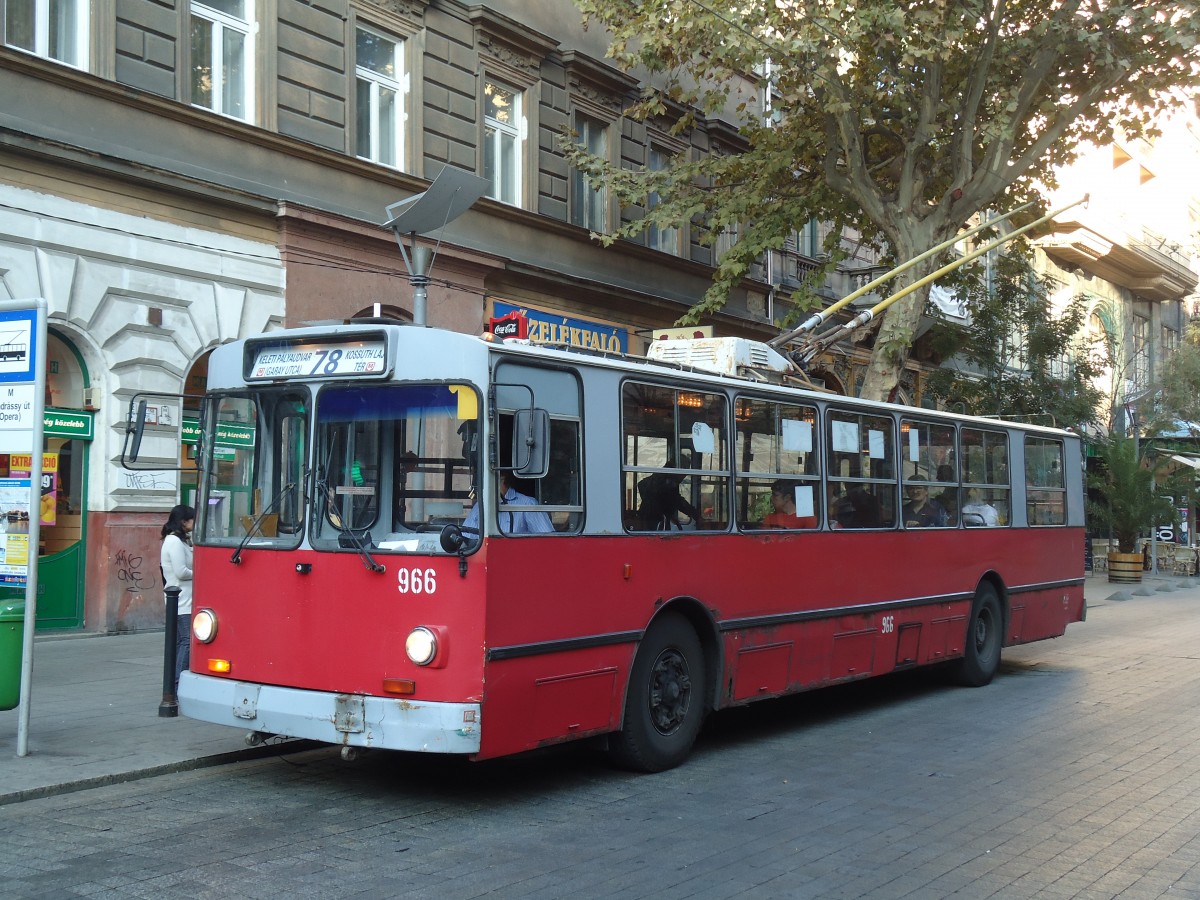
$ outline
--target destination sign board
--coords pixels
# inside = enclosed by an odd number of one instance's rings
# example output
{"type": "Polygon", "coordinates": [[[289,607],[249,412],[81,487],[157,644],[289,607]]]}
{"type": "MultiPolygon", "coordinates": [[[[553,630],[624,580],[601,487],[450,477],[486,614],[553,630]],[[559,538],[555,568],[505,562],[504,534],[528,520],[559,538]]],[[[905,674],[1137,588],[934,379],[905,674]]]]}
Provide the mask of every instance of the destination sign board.
{"type": "Polygon", "coordinates": [[[386,341],[381,337],[357,340],[292,340],[265,342],[248,346],[246,380],[271,380],[293,378],[336,378],[362,376],[381,376],[387,369],[386,341]]]}

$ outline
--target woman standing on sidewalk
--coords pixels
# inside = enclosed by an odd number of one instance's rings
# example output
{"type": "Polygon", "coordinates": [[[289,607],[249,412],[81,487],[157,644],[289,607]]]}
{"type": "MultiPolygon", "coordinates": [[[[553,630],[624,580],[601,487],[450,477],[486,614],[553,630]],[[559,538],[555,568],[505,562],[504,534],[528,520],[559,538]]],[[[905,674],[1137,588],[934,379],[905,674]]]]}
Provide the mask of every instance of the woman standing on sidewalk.
{"type": "Polygon", "coordinates": [[[193,553],[191,542],[191,534],[194,525],[195,509],[186,505],[177,505],[171,511],[161,531],[162,543],[160,558],[164,587],[178,587],[180,591],[178,599],[175,674],[176,692],[181,672],[188,668],[190,651],[190,623],[192,607],[193,553]]]}

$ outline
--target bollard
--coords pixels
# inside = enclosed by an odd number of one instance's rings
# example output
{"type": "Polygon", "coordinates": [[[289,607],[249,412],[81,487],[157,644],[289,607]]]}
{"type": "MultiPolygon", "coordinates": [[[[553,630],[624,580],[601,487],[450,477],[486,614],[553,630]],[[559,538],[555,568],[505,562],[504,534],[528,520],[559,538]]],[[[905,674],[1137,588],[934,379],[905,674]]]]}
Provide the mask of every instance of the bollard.
{"type": "Polygon", "coordinates": [[[158,711],[159,717],[177,717],[178,711],[175,677],[176,660],[177,626],[178,622],[177,613],[180,590],[179,586],[167,586],[165,590],[166,603],[165,610],[165,637],[163,683],[163,695],[158,711]]]}

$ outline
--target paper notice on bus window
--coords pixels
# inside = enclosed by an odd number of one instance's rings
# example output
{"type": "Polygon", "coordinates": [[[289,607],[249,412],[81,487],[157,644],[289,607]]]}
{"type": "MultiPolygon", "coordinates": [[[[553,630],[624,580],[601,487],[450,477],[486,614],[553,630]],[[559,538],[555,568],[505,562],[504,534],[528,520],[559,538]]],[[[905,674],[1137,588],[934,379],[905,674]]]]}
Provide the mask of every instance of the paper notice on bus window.
{"type": "Polygon", "coordinates": [[[807,453],[812,451],[812,427],[810,423],[799,420],[782,420],[782,445],[784,451],[807,453]]]}
{"type": "Polygon", "coordinates": [[[917,428],[913,427],[908,431],[908,450],[909,460],[913,462],[918,462],[920,450],[919,439],[919,432],[917,428]]]}
{"type": "Polygon", "coordinates": [[[379,542],[378,547],[384,550],[401,550],[409,552],[417,552],[420,542],[419,538],[405,540],[386,540],[379,542]]]}
{"type": "Polygon", "coordinates": [[[884,432],[877,430],[868,430],[868,455],[874,459],[885,459],[885,447],[884,432]]]}
{"type": "Polygon", "coordinates": [[[857,423],[838,421],[834,420],[832,426],[833,452],[854,453],[859,452],[859,432],[857,423]]]}
{"type": "Polygon", "coordinates": [[[715,451],[715,441],[713,432],[710,426],[705,423],[697,422],[692,425],[692,443],[695,453],[710,454],[715,451]]]}
{"type": "Polygon", "coordinates": [[[815,515],[814,506],[814,493],[811,485],[797,485],[794,492],[795,496],[796,515],[799,517],[811,517],[815,515]]]}

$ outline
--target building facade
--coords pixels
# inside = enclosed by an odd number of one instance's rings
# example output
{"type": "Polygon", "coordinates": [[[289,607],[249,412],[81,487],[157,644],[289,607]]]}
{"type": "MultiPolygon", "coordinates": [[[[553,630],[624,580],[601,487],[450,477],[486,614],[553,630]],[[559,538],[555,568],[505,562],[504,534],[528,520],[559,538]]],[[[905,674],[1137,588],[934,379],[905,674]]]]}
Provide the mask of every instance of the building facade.
{"type": "MultiPolygon", "coordinates": [[[[120,464],[130,400],[138,391],[195,395],[204,390],[207,354],[221,343],[287,326],[384,314],[412,319],[414,293],[394,235],[383,227],[387,206],[425,191],[445,167],[465,170],[487,180],[487,194],[466,213],[417,240],[434,254],[428,289],[428,325],[476,333],[491,319],[518,309],[543,338],[642,353],[651,335],[672,325],[707,289],[722,238],[694,222],[602,248],[594,236],[641,217],[644,207],[623,207],[567,165],[560,143],[566,134],[621,166],[655,168],[674,155],[736,150],[739,138],[732,124],[709,118],[682,137],[672,134],[671,117],[639,123],[621,114],[640,89],[637,80],[606,65],[604,32],[585,29],[571,0],[494,0],[481,4],[445,0],[6,0],[0,17],[0,298],[46,297],[50,316],[48,423],[60,483],[55,522],[44,527],[39,627],[110,631],[162,624],[157,534],[172,504],[191,501],[189,404],[162,400],[145,445],[162,470],[132,472],[120,464]]],[[[785,296],[819,265],[823,234],[816,223],[798,223],[794,239],[762,261],[709,324],[720,334],[770,338],[789,309],[785,296]]],[[[1144,330],[1154,342],[1174,320],[1155,291],[1117,281],[1112,306],[1127,317],[1131,348],[1144,330]]],[[[835,392],[855,393],[868,348],[850,343],[818,365],[814,376],[835,392]]],[[[851,258],[825,284],[829,298],[843,295],[879,271],[873,258],[851,258]]],[[[920,403],[920,373],[937,363],[915,357],[897,399],[920,403]]],[[[1177,276],[1174,258],[1139,246],[1130,252],[1177,276]]],[[[1045,247],[1048,261],[1071,265],[1070,243],[1045,247]]],[[[1194,289],[1176,278],[1166,292],[1194,289]]]]}
{"type": "Polygon", "coordinates": [[[1200,163],[1200,97],[1192,96],[1191,102],[1157,123],[1161,134],[1141,141],[1118,136],[1110,145],[1085,147],[1076,164],[1058,174],[1058,189],[1047,201],[1055,206],[1088,195],[1087,205],[1077,206],[1055,221],[1052,232],[1035,242],[1040,268],[1062,285],[1061,300],[1083,295],[1089,308],[1084,340],[1105,362],[1100,384],[1108,404],[1102,416],[1112,430],[1125,431],[1150,417],[1162,364],[1183,338],[1184,331],[1200,300],[1200,191],[1194,175],[1200,163]]]}
{"type": "MultiPolygon", "coordinates": [[[[413,291],[393,233],[381,227],[388,205],[422,192],[446,165],[485,177],[489,193],[458,219],[418,240],[435,253],[428,293],[428,324],[475,333],[498,314],[519,308],[544,335],[570,342],[602,341],[639,354],[654,331],[671,325],[708,288],[716,248],[699,225],[653,231],[605,250],[592,236],[643,214],[592,188],[566,164],[559,142],[567,132],[616,163],[654,167],[674,153],[706,153],[738,139],[730,125],[710,121],[682,139],[670,134],[670,121],[636,122],[621,115],[639,86],[604,63],[604,35],[582,29],[578,11],[569,1],[464,3],[448,0],[7,0],[0,16],[0,298],[45,297],[51,334],[48,414],[65,424],[46,443],[61,468],[55,523],[43,525],[39,627],[110,631],[162,624],[159,529],[172,504],[191,501],[189,405],[162,399],[144,445],[163,470],[131,472],[120,464],[130,400],[137,391],[195,395],[204,389],[207,353],[223,342],[291,325],[383,313],[411,319],[413,291]]],[[[802,231],[739,289],[713,324],[718,333],[768,337],[785,308],[778,298],[817,263],[802,231]]]]}

